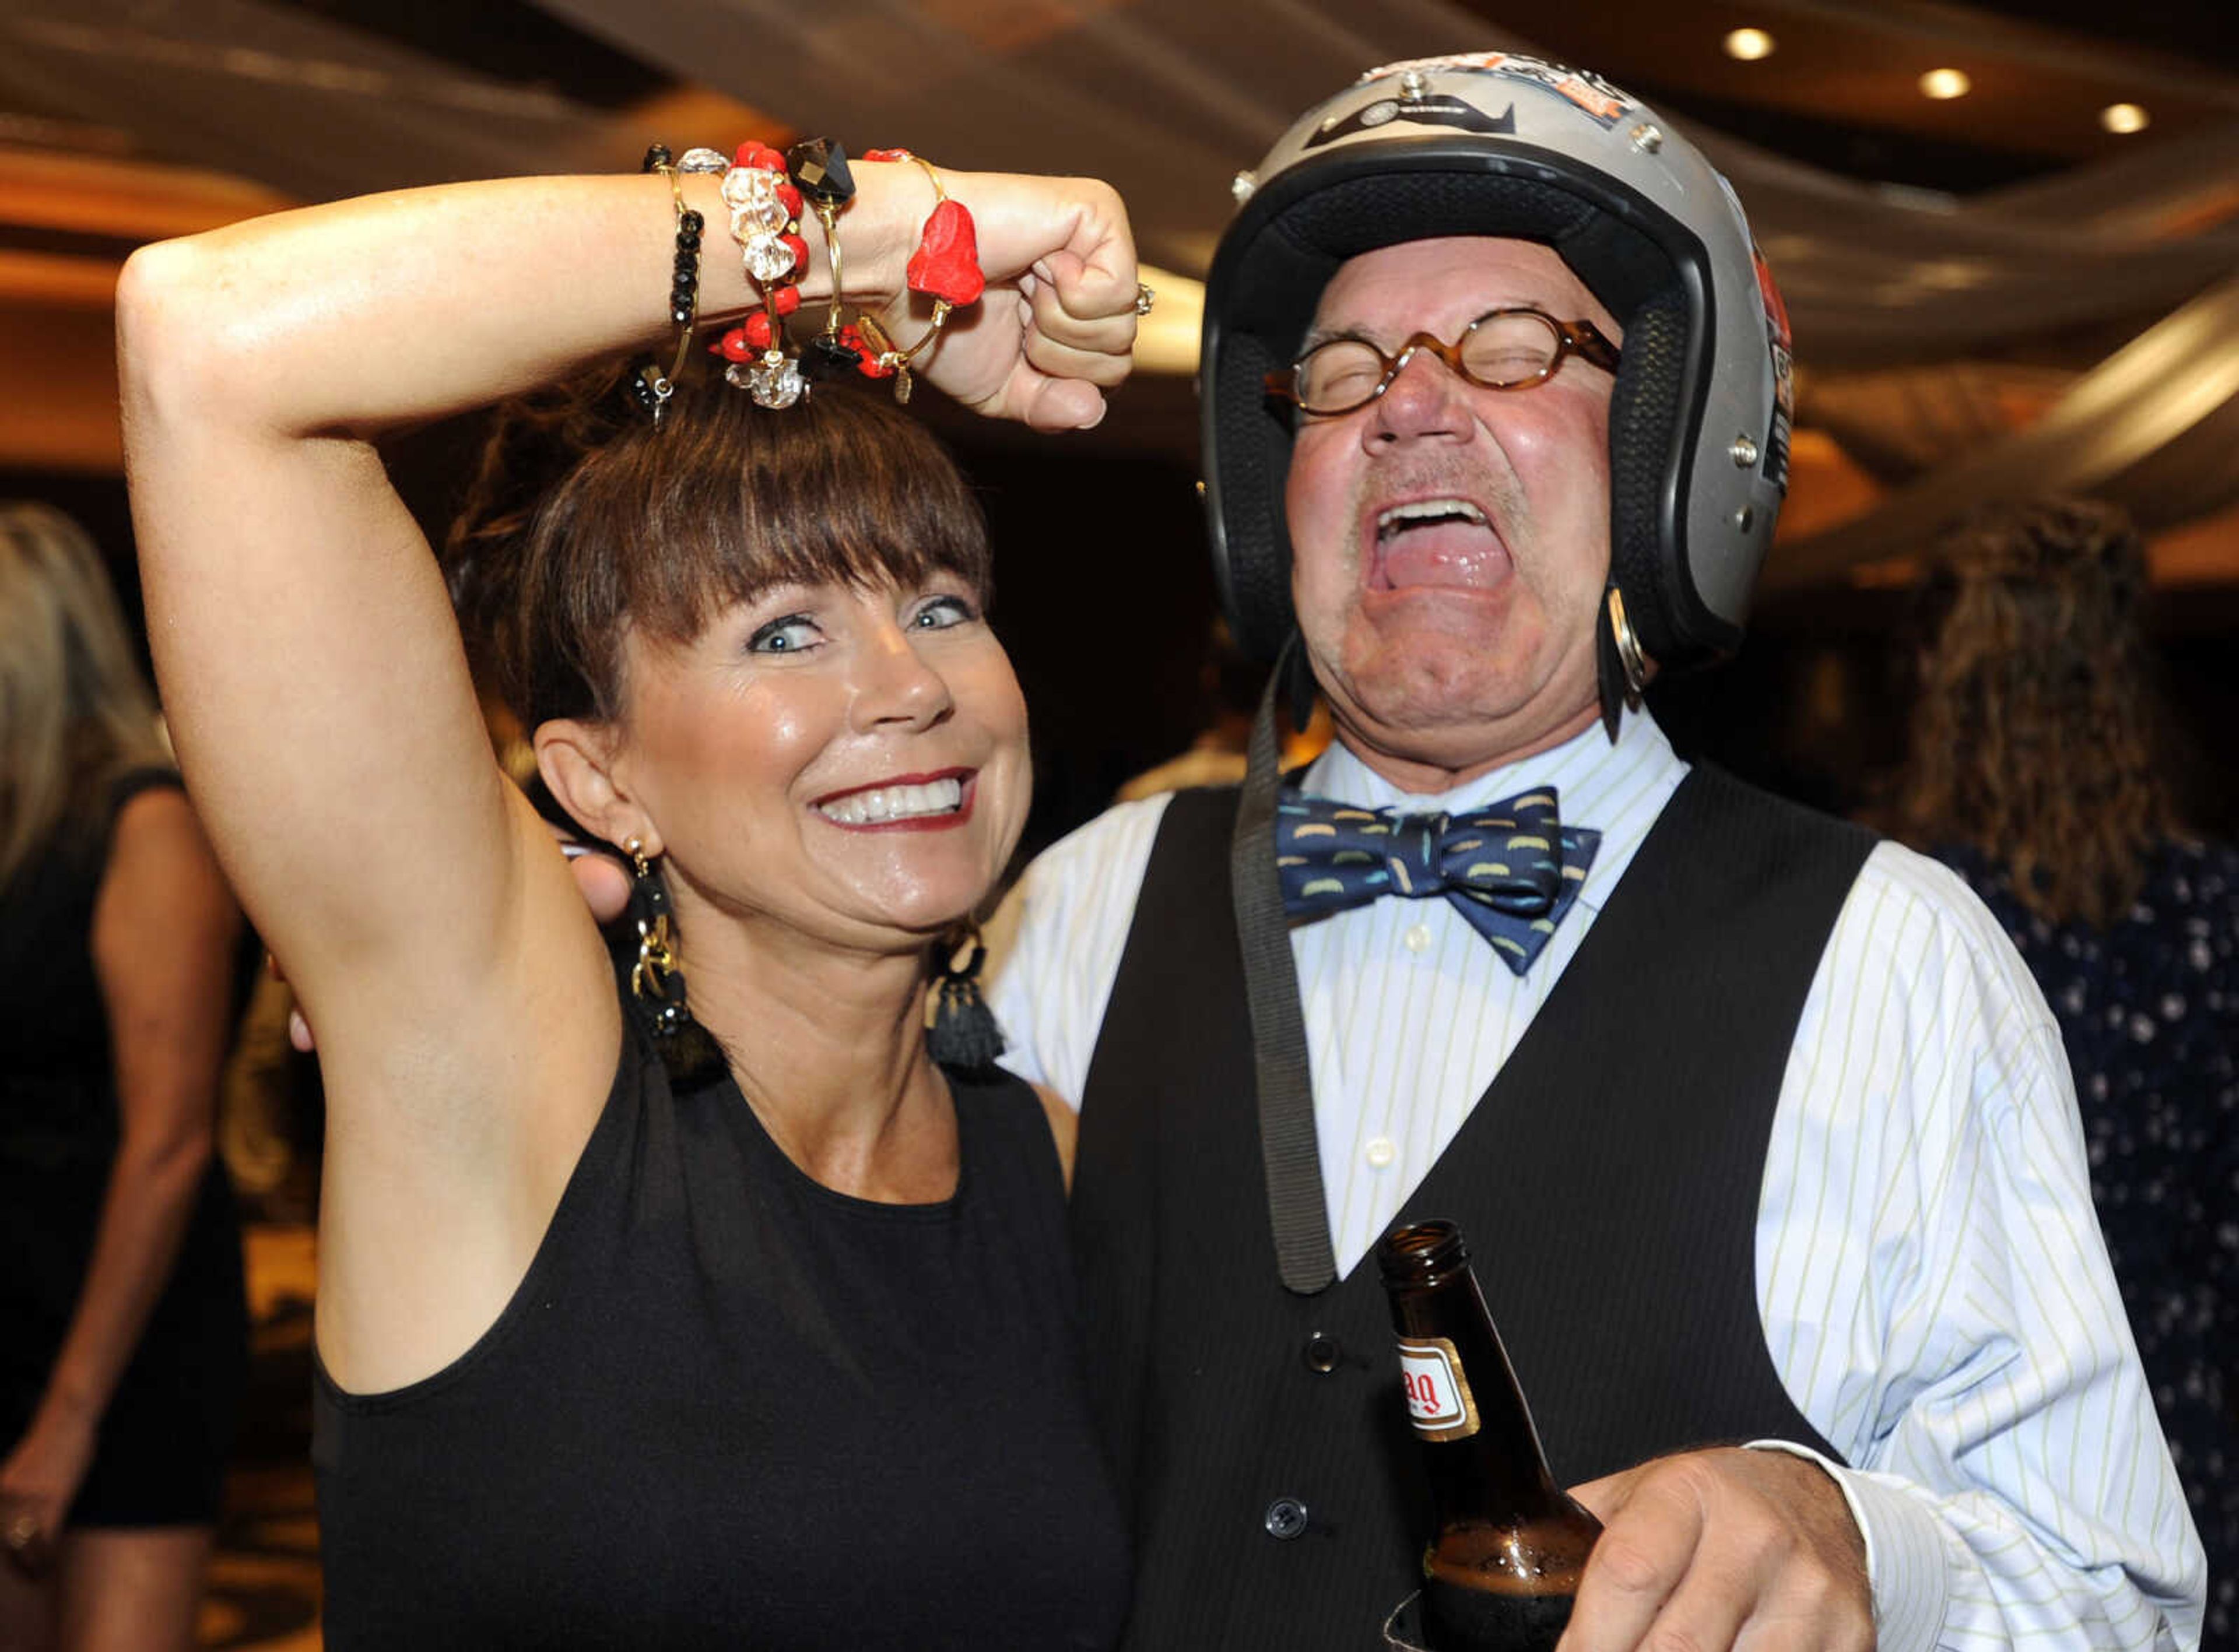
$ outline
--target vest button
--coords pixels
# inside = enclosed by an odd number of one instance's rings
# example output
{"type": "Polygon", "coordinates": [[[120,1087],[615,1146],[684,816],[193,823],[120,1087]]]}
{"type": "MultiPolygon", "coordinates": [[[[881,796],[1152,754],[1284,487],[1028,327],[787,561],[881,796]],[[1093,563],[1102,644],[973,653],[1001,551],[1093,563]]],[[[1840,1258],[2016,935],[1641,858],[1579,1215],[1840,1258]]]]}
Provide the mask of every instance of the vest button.
{"type": "Polygon", "coordinates": [[[1264,1514],[1263,1523],[1268,1534],[1278,1540],[1289,1541],[1300,1536],[1306,1530],[1309,1522],[1308,1511],[1305,1505],[1295,1498],[1282,1496],[1271,1502],[1264,1514]]]}
{"type": "Polygon", "coordinates": [[[1322,1331],[1316,1331],[1306,1339],[1302,1350],[1303,1362],[1312,1371],[1325,1375],[1333,1371],[1341,1362],[1343,1351],[1340,1343],[1335,1338],[1322,1331]]]}

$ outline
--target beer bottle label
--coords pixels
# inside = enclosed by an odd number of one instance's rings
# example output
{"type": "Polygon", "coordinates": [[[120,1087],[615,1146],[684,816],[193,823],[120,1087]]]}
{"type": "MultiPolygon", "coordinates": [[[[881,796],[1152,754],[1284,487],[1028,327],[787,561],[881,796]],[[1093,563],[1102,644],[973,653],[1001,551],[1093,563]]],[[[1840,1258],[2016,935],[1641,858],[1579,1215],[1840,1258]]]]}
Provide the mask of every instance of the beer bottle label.
{"type": "Polygon", "coordinates": [[[1401,1339],[1398,1343],[1403,1381],[1412,1423],[1419,1436],[1432,1442],[1466,1438],[1478,1431],[1480,1418],[1453,1342],[1445,1338],[1401,1339]]]}

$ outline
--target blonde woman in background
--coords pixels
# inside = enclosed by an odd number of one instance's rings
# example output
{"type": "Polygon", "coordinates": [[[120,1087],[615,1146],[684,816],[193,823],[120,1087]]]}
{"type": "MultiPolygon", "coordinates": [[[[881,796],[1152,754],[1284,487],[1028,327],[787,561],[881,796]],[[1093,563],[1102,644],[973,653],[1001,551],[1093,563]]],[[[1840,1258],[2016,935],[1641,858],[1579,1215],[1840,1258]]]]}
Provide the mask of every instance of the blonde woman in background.
{"type": "Polygon", "coordinates": [[[48,507],[0,506],[0,1647],[163,1652],[191,1646],[246,1348],[238,1226],[213,1148],[217,1081],[229,1031],[240,916],[170,763],[97,552],[76,524],[48,507]]]}

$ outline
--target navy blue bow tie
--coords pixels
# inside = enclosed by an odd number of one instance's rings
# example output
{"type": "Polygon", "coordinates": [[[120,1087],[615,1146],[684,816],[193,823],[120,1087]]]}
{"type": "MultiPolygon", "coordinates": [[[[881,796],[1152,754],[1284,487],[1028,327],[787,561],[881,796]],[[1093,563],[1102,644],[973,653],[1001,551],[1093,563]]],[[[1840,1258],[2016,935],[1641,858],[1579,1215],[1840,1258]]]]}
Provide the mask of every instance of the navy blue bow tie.
{"type": "Polygon", "coordinates": [[[1279,872],[1286,910],[1292,917],[1320,918],[1392,895],[1417,899],[1442,894],[1493,945],[1513,972],[1521,977],[1543,948],[1577,895],[1601,839],[1599,831],[1561,826],[1555,789],[1543,787],[1462,815],[1402,813],[1393,807],[1372,811],[1313,796],[1291,795],[1278,803],[1275,835],[1279,872]]]}

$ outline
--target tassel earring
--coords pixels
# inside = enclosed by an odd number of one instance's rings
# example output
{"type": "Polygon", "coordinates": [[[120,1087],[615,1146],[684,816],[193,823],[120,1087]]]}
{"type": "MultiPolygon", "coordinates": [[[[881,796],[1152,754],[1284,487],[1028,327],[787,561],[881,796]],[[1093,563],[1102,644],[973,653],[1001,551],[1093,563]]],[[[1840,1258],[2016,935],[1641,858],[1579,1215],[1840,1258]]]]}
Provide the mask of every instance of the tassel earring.
{"type": "Polygon", "coordinates": [[[941,1065],[970,1070],[991,1067],[1006,1046],[1002,1033],[977,983],[987,951],[977,923],[968,922],[940,942],[934,985],[934,1016],[927,1038],[928,1052],[941,1065]]]}
{"type": "Polygon", "coordinates": [[[727,1068],[721,1051],[707,1031],[695,1021],[688,1008],[684,971],[674,942],[669,902],[664,882],[642,850],[641,840],[633,835],[623,846],[634,863],[628,913],[640,940],[629,979],[633,999],[653,1034],[663,1064],[674,1085],[681,1089],[708,1082],[727,1068]]]}

